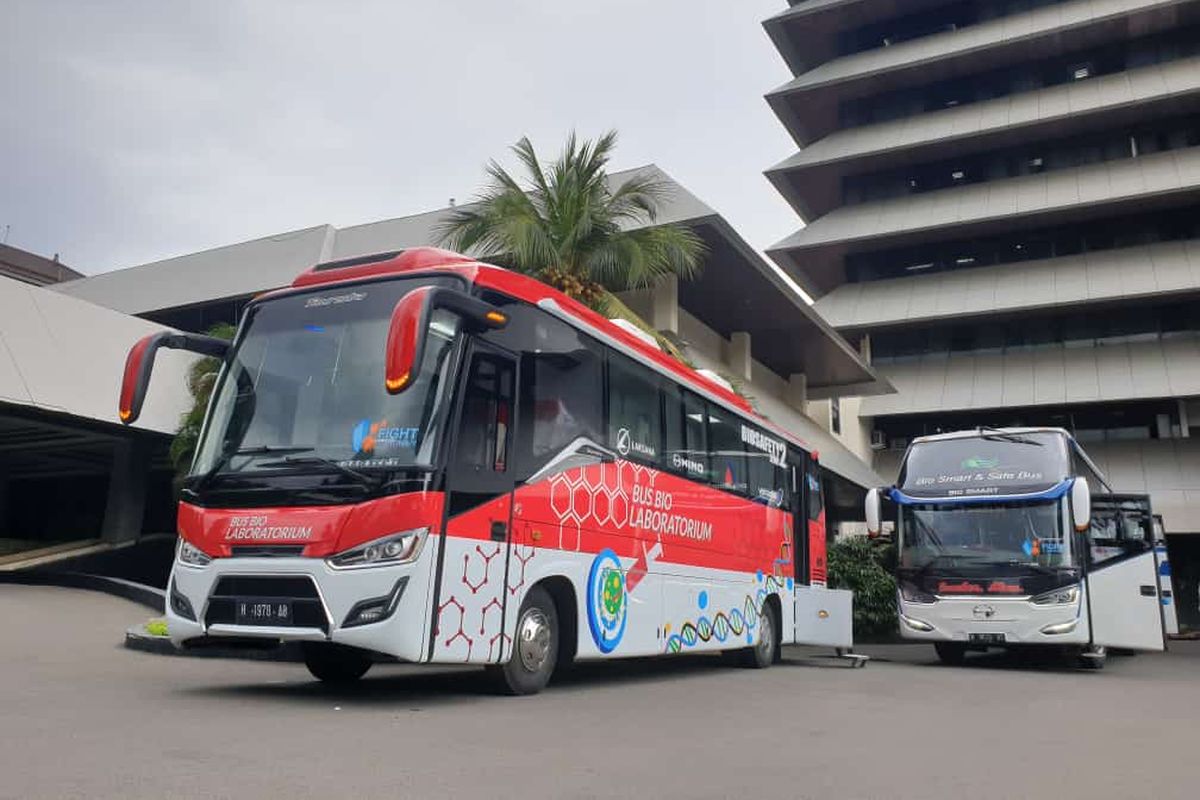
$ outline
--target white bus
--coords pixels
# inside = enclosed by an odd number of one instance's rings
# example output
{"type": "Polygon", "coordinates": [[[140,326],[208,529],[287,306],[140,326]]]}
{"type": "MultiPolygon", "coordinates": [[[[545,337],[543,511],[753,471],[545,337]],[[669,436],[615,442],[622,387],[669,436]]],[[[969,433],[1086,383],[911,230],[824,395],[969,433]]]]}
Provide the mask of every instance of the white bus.
{"type": "Polygon", "coordinates": [[[884,497],[896,504],[898,606],[901,632],[906,639],[931,642],[944,663],[961,663],[968,651],[998,647],[1055,646],[1092,670],[1103,667],[1109,648],[1155,651],[1165,649],[1165,635],[1149,497],[1113,494],[1102,474],[1066,430],[1050,428],[980,429],[916,438],[905,455],[896,487],[868,492],[866,507],[869,530],[879,531],[884,497]]]}

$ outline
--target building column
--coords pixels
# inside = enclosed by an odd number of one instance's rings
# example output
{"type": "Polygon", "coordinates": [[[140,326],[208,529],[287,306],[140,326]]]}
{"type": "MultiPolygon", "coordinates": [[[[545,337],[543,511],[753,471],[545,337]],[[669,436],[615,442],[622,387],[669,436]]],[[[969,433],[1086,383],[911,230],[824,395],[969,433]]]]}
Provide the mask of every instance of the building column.
{"type": "Polygon", "coordinates": [[[751,338],[750,334],[746,332],[732,332],[726,347],[726,361],[730,368],[732,374],[735,379],[749,382],[752,378],[752,361],[751,338]]]}
{"type": "Polygon", "coordinates": [[[678,334],[679,328],[678,276],[673,274],[663,278],[651,291],[651,317],[648,321],[655,330],[678,334]]]}
{"type": "Polygon", "coordinates": [[[1190,438],[1189,427],[1189,419],[1188,415],[1187,404],[1184,399],[1177,399],[1178,408],[1178,412],[1180,424],[1180,438],[1190,438]]]}
{"type": "Polygon", "coordinates": [[[790,406],[802,414],[807,415],[807,376],[803,373],[795,373],[788,376],[787,395],[786,399],[790,406]]]}
{"type": "Polygon", "coordinates": [[[149,475],[147,446],[141,439],[122,439],[115,442],[107,498],[101,535],[103,540],[110,543],[135,541],[140,535],[144,518],[147,484],[149,475]]]}

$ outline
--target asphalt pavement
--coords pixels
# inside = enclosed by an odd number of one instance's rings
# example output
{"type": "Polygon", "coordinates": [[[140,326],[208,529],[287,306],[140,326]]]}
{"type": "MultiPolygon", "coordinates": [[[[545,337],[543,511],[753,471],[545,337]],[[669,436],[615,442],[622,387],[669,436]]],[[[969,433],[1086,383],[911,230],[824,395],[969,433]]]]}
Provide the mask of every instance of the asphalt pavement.
{"type": "Polygon", "coordinates": [[[145,609],[120,599],[82,590],[0,585],[0,798],[247,798],[484,797],[989,798],[1193,798],[1200,787],[1200,643],[1175,643],[1170,654],[1112,659],[1098,674],[989,655],[960,668],[937,665],[930,647],[865,647],[876,660],[857,671],[808,649],[788,648],[784,663],[765,671],[736,670],[708,657],[585,665],[540,695],[522,698],[491,697],[478,670],[377,666],[354,690],[331,690],[312,681],[301,664],[159,656],[122,648],[124,628],[145,619],[145,609]]]}

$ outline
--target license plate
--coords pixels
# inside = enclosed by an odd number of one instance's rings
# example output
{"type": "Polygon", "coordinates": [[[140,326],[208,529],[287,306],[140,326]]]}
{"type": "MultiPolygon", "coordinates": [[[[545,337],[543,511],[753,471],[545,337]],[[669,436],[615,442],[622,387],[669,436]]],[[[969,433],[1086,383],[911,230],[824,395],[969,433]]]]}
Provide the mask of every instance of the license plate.
{"type": "Polygon", "coordinates": [[[239,625],[292,626],[292,609],[290,600],[281,600],[274,598],[240,598],[235,601],[235,622],[239,625]]]}
{"type": "Polygon", "coordinates": [[[1001,633],[971,633],[968,638],[970,644],[991,645],[1005,644],[1005,634],[1001,633]]]}

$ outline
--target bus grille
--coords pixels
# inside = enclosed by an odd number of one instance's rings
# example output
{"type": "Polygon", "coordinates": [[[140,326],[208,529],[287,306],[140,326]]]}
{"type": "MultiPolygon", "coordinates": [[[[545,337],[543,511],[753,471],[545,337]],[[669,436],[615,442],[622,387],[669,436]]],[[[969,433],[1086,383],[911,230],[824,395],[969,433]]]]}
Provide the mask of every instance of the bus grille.
{"type": "Polygon", "coordinates": [[[256,598],[286,599],[291,601],[293,625],[297,627],[317,628],[328,633],[329,624],[320,596],[312,579],[306,576],[225,576],[219,580],[210,598],[205,615],[205,625],[236,623],[235,603],[237,599],[256,598]]]}
{"type": "Polygon", "coordinates": [[[231,551],[232,557],[291,557],[300,556],[305,549],[305,545],[248,545],[244,546],[232,546],[231,551]]]}

